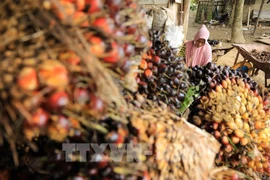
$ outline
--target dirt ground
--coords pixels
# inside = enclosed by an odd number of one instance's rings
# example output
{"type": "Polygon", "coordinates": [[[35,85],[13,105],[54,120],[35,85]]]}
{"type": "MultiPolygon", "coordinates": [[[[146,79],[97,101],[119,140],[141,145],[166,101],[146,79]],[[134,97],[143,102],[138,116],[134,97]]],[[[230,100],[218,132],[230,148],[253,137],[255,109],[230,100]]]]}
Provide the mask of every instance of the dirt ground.
{"type": "MultiPolygon", "coordinates": [[[[214,40],[212,39],[218,40],[222,43],[214,47],[211,48],[214,49],[222,49],[232,47],[231,42],[230,44],[231,32],[231,28],[227,27],[223,25],[207,25],[209,32],[210,30],[210,35],[209,39],[214,40]]],[[[260,42],[256,42],[259,37],[266,35],[270,36],[270,26],[262,25],[256,31],[255,35],[252,35],[254,29],[254,25],[249,27],[243,26],[244,31],[244,35],[246,42],[245,44],[251,44],[258,43],[260,42]]],[[[219,55],[217,59],[215,59],[217,64],[224,65],[233,66],[237,53],[238,52],[236,48],[234,48],[225,54],[220,56],[219,55]]],[[[201,25],[201,24],[196,23],[194,22],[195,12],[190,12],[189,24],[187,36],[187,40],[192,40],[194,36],[197,32],[201,25]]],[[[265,80],[264,76],[264,72],[260,71],[258,75],[251,77],[260,84],[265,85],[264,80],[265,80]]],[[[240,54],[238,61],[239,62],[243,60],[243,58],[240,54]]]]}

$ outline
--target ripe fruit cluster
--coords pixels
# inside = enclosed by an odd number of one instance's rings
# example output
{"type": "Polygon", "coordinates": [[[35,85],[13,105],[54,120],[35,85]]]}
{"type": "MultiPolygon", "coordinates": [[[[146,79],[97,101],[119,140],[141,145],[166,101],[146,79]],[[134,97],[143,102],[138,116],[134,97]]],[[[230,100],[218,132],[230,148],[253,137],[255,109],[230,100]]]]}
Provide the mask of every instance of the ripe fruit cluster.
{"type": "MultiPolygon", "coordinates": [[[[19,167],[10,175],[15,177],[10,179],[31,179],[31,173],[42,179],[76,179],[80,178],[91,179],[150,179],[146,168],[132,169],[126,172],[129,167],[125,164],[109,162],[107,156],[101,154],[100,161],[87,164],[83,163],[67,163],[62,150],[61,142],[92,143],[112,143],[118,145],[138,140],[128,129],[125,113],[119,114],[118,100],[124,100],[124,96],[113,96],[120,93],[123,87],[119,82],[127,76],[134,61],[132,58],[149,45],[148,36],[142,12],[132,0],[115,1],[109,0],[59,0],[53,1],[47,0],[27,1],[29,0],[15,1],[0,1],[3,22],[0,28],[1,33],[0,62],[0,94],[2,117],[0,124],[0,151],[10,148],[12,152],[11,157],[19,167]],[[114,103],[109,104],[110,97],[114,98],[114,103]],[[26,168],[20,168],[22,163],[26,168]],[[122,175],[124,166],[124,173],[128,175],[122,175]],[[16,145],[22,143],[22,147],[16,145]],[[33,149],[39,151],[34,153],[33,149]],[[21,171],[26,177],[22,176],[21,171]]],[[[4,161],[0,161],[0,167],[5,167],[4,161]]],[[[0,159],[5,159],[7,154],[3,153],[0,159]]],[[[91,150],[90,156],[95,153],[91,150]]],[[[138,164],[132,165],[138,168],[138,164]]]]}
{"type": "Polygon", "coordinates": [[[181,104],[189,87],[189,80],[187,72],[188,70],[184,62],[182,57],[177,57],[172,49],[168,47],[166,42],[160,39],[160,31],[150,30],[150,34],[152,39],[153,46],[143,56],[139,68],[144,72],[138,74],[137,79],[139,86],[139,92],[144,95],[149,99],[156,101],[161,101],[167,104],[173,111],[177,112],[181,106],[181,104]]]}
{"type": "Polygon", "coordinates": [[[88,43],[89,51],[94,55],[104,62],[109,64],[114,70],[119,69],[124,73],[128,72],[131,65],[130,58],[135,55],[140,49],[144,48],[149,43],[143,21],[142,22],[143,15],[141,10],[136,3],[131,0],[118,1],[108,0],[61,0],[56,3],[52,1],[43,1],[44,7],[50,10],[52,10],[57,17],[62,23],[70,25],[71,24],[79,27],[83,30],[83,35],[88,43]]]}
{"type": "MultiPolygon", "coordinates": [[[[261,96],[258,92],[257,84],[253,82],[250,78],[228,69],[225,67],[215,68],[215,64],[210,63],[205,67],[199,67],[193,68],[192,74],[198,74],[202,72],[209,72],[204,79],[208,81],[206,90],[202,94],[199,100],[193,104],[192,112],[190,115],[190,121],[201,128],[206,130],[214,135],[214,136],[222,145],[216,159],[217,165],[225,165],[244,172],[251,176],[250,170],[269,175],[269,169],[270,165],[269,156],[270,141],[269,143],[270,134],[269,117],[270,117],[268,104],[269,105],[268,95],[261,96]],[[211,76],[208,75],[211,74],[219,70],[220,74],[211,76]]],[[[194,80],[195,82],[199,80],[194,80]]]]}
{"type": "MultiPolygon", "coordinates": [[[[116,72],[118,81],[128,73],[133,62],[132,58],[148,45],[147,32],[144,25],[142,12],[132,0],[118,1],[104,0],[63,0],[55,1],[43,0],[30,2],[26,0],[22,6],[14,1],[6,3],[0,3],[4,10],[3,15],[4,21],[0,28],[3,40],[0,50],[1,66],[0,81],[0,100],[7,103],[0,105],[4,112],[7,122],[17,121],[24,126],[22,130],[28,140],[37,135],[45,133],[53,139],[61,141],[69,135],[73,135],[75,129],[81,128],[78,118],[70,115],[82,110],[86,111],[87,116],[99,118],[106,108],[106,102],[99,95],[99,90],[96,79],[101,80],[100,76],[87,69],[85,64],[90,63],[91,69],[95,69],[95,61],[103,62],[102,67],[106,72],[107,66],[116,72]],[[71,25],[79,36],[73,37],[75,43],[81,38],[83,43],[78,43],[78,48],[87,47],[87,51],[96,59],[83,60],[83,55],[78,53],[58,37],[53,28],[63,27],[69,32],[71,25]],[[50,17],[49,22],[50,30],[42,26],[48,22],[45,17],[50,17]],[[29,14],[24,11],[25,7],[29,8],[29,14]],[[40,24],[42,17],[46,20],[40,24]],[[19,15],[11,16],[11,12],[19,15]]],[[[10,138],[18,135],[9,133],[10,138]]],[[[109,74],[109,78],[115,77],[109,74]]],[[[72,37],[64,37],[67,39],[72,37]]]]}

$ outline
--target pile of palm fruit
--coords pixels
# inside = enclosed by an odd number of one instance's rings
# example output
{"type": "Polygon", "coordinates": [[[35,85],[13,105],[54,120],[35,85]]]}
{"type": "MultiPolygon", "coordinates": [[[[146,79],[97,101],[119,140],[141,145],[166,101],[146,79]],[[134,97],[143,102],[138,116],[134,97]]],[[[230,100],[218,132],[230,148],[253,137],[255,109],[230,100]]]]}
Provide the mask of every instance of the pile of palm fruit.
{"type": "MultiPolygon", "coordinates": [[[[121,93],[123,86],[130,82],[135,81],[135,77],[130,75],[130,67],[137,63],[134,59],[149,44],[147,31],[144,27],[143,13],[133,1],[87,0],[40,0],[36,1],[24,0],[0,1],[1,13],[0,18],[2,22],[0,26],[1,36],[0,50],[1,54],[0,91],[1,106],[0,137],[1,151],[6,152],[6,159],[11,160],[10,166],[22,164],[34,168],[34,173],[39,173],[42,169],[47,170],[45,165],[34,167],[31,161],[32,156],[37,156],[40,164],[43,156],[48,157],[49,162],[59,160],[58,153],[61,142],[111,142],[115,134],[122,132],[121,128],[126,127],[126,122],[120,117],[109,118],[110,116],[126,112],[126,102],[121,93]],[[40,137],[45,137],[46,142],[40,141],[40,137]],[[93,135],[98,135],[103,138],[98,139],[93,135]],[[10,148],[13,152],[6,151],[6,148],[10,148]],[[52,141],[57,145],[52,147],[52,141]],[[106,113],[112,108],[113,112],[106,113]],[[29,155],[30,162],[27,160],[29,155]]],[[[6,161],[2,157],[1,168],[6,166],[6,161]]],[[[124,142],[127,134],[120,133],[124,138],[119,142],[124,142]]],[[[52,169],[50,176],[58,176],[52,169]]],[[[63,170],[69,166],[66,162],[64,166],[63,170]]]]}
{"type": "Polygon", "coordinates": [[[39,134],[48,134],[53,139],[61,140],[74,130],[79,128],[78,123],[77,112],[82,111],[86,117],[99,117],[108,104],[114,102],[119,109],[126,105],[121,95],[119,87],[115,84],[112,73],[118,75],[117,79],[123,79],[134,61],[130,58],[136,54],[135,48],[145,48],[148,42],[146,30],[142,27],[143,21],[135,20],[134,15],[141,15],[132,1],[121,1],[117,2],[111,1],[70,1],[66,0],[56,1],[23,1],[2,1],[1,6],[5,10],[1,14],[2,23],[0,27],[1,33],[1,79],[1,109],[3,109],[3,123],[1,127],[7,136],[20,136],[9,127],[10,122],[18,121],[23,126],[22,130],[27,140],[39,134]],[[58,130],[62,132],[60,136],[55,136],[58,130]]]}
{"type": "Polygon", "coordinates": [[[209,63],[204,67],[194,66],[190,75],[191,83],[198,84],[201,80],[205,84],[203,89],[201,89],[200,96],[192,105],[189,121],[201,128],[212,134],[222,145],[216,159],[216,164],[226,166],[242,172],[246,174],[247,178],[262,178],[270,175],[270,130],[269,97],[268,91],[263,89],[246,74],[244,74],[239,71],[232,70],[228,67],[217,66],[215,63],[209,63]]]}
{"type": "Polygon", "coordinates": [[[174,50],[168,46],[168,42],[164,40],[164,35],[161,30],[150,29],[149,34],[152,42],[152,46],[147,52],[143,54],[140,64],[139,68],[142,73],[138,73],[137,80],[139,87],[139,92],[147,98],[155,101],[162,102],[168,105],[172,112],[179,114],[179,109],[182,107],[185,96],[190,86],[188,73],[189,69],[185,65],[183,57],[177,56],[174,50]]]}
{"type": "Polygon", "coordinates": [[[123,90],[127,89],[132,91],[136,89],[135,77],[131,67],[136,65],[141,59],[140,53],[151,44],[148,39],[142,12],[132,0],[115,1],[107,0],[5,0],[0,2],[1,13],[0,36],[0,98],[1,102],[0,137],[0,179],[7,179],[144,179],[223,179],[224,175],[231,177],[242,175],[237,172],[226,168],[215,170],[214,161],[215,154],[218,152],[219,144],[211,135],[200,130],[167,110],[166,106],[162,107],[139,96],[135,98],[123,96],[123,90]],[[132,149],[135,160],[129,161],[125,160],[115,161],[116,155],[111,156],[111,147],[104,147],[102,153],[95,154],[92,150],[88,152],[84,160],[72,145],[80,142],[85,151],[91,148],[90,144],[99,145],[109,142],[119,149],[124,148],[125,144],[138,145],[143,143],[149,145],[144,148],[154,156],[146,157],[140,150],[132,149]],[[141,102],[141,107],[135,107],[130,103],[134,101],[141,102]],[[63,150],[64,145],[71,146],[69,152],[63,150]],[[166,144],[171,149],[164,149],[161,145],[166,144]],[[208,167],[203,163],[208,160],[208,167]],[[158,152],[160,158],[155,158],[158,152]]]}
{"type": "Polygon", "coordinates": [[[258,60],[264,62],[269,62],[270,56],[270,52],[265,51],[259,52],[258,50],[254,49],[251,51],[251,55],[253,56],[258,60]]]}

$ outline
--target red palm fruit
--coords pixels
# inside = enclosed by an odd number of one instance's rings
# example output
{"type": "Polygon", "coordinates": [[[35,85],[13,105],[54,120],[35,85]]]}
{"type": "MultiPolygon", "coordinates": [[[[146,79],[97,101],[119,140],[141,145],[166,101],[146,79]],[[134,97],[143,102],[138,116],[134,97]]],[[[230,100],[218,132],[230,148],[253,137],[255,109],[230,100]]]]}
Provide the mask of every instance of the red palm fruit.
{"type": "Polygon", "coordinates": [[[153,45],[152,41],[149,40],[147,43],[147,47],[149,48],[153,47],[153,45]]]}
{"type": "Polygon", "coordinates": [[[147,54],[152,56],[156,54],[154,49],[152,48],[148,50],[147,53],[147,54]]]}
{"type": "Polygon", "coordinates": [[[121,7],[121,3],[124,1],[120,0],[106,0],[105,2],[113,12],[118,11],[121,7]]]}
{"type": "Polygon", "coordinates": [[[222,80],[222,87],[226,89],[228,86],[227,82],[225,81],[227,80],[222,80]]]}
{"type": "Polygon", "coordinates": [[[159,56],[153,56],[153,58],[152,58],[154,63],[156,64],[160,64],[161,62],[161,60],[159,56]]]}
{"type": "Polygon", "coordinates": [[[113,131],[109,133],[106,135],[106,138],[109,143],[110,142],[115,143],[117,145],[124,143],[124,137],[118,133],[113,131]]]}
{"type": "Polygon", "coordinates": [[[148,43],[148,39],[144,36],[142,35],[138,35],[136,39],[137,41],[138,42],[142,44],[147,44],[148,43]]]}
{"type": "Polygon", "coordinates": [[[62,53],[59,55],[59,59],[67,62],[72,65],[78,65],[80,63],[81,59],[76,53],[72,51],[69,51],[67,52],[62,53]]]}
{"type": "Polygon", "coordinates": [[[124,47],[125,55],[129,57],[134,55],[135,51],[135,49],[134,45],[130,44],[125,44],[124,47]]]}
{"type": "Polygon", "coordinates": [[[228,145],[229,143],[228,137],[227,136],[223,136],[222,138],[222,142],[224,145],[228,145]]]}
{"type": "Polygon", "coordinates": [[[87,20],[87,14],[83,12],[79,11],[78,11],[74,13],[73,18],[73,23],[77,25],[78,24],[82,27],[89,27],[90,25],[88,21],[87,20]]]}
{"type": "Polygon", "coordinates": [[[268,105],[270,102],[268,97],[266,98],[264,98],[263,103],[264,106],[268,105]]]}
{"type": "Polygon", "coordinates": [[[230,180],[239,180],[240,178],[238,174],[236,173],[234,174],[233,174],[230,180]]]}
{"type": "Polygon", "coordinates": [[[264,168],[264,170],[269,176],[270,174],[270,164],[269,166],[264,168]]]}
{"type": "Polygon", "coordinates": [[[88,173],[90,176],[97,176],[98,174],[98,169],[97,168],[93,168],[89,170],[88,173]]]}
{"type": "Polygon", "coordinates": [[[140,83],[140,78],[137,77],[138,74],[136,74],[136,82],[139,83],[140,83]]]}
{"type": "Polygon", "coordinates": [[[49,119],[49,115],[44,109],[40,108],[38,108],[34,113],[32,116],[32,117],[29,121],[29,125],[42,127],[47,124],[47,123],[49,119]]]}
{"type": "Polygon", "coordinates": [[[111,49],[112,47],[111,51],[108,52],[108,56],[104,57],[103,60],[104,62],[111,63],[115,63],[119,61],[119,59],[123,58],[124,56],[124,49],[117,44],[116,42],[112,42],[111,45],[111,49]]]}
{"type": "Polygon", "coordinates": [[[125,29],[127,33],[127,34],[131,34],[134,35],[136,33],[137,29],[136,25],[130,25],[132,26],[125,27],[125,29]]]}
{"type": "Polygon", "coordinates": [[[147,68],[152,69],[153,67],[153,63],[152,62],[148,62],[147,64],[147,68]]]}
{"type": "Polygon", "coordinates": [[[39,65],[39,73],[38,71],[39,77],[42,83],[48,86],[54,87],[56,88],[63,89],[67,86],[68,82],[68,72],[66,68],[59,62],[55,60],[48,60],[39,65]]]}
{"type": "Polygon", "coordinates": [[[143,180],[151,180],[151,178],[148,172],[146,171],[144,171],[143,174],[143,180]]]}
{"type": "Polygon", "coordinates": [[[90,101],[89,108],[93,111],[98,112],[96,113],[100,113],[104,111],[105,107],[103,100],[96,96],[97,95],[91,94],[90,95],[90,101]]]}
{"type": "Polygon", "coordinates": [[[74,100],[80,104],[87,104],[85,103],[89,102],[90,98],[90,93],[87,89],[83,88],[79,88],[81,87],[77,88],[74,90],[74,100]]]}
{"type": "Polygon", "coordinates": [[[233,149],[231,145],[229,144],[228,143],[225,147],[225,151],[228,153],[232,152],[233,149]]]}
{"type": "Polygon", "coordinates": [[[102,154],[96,154],[95,157],[95,159],[91,159],[91,161],[96,162],[98,162],[98,168],[100,169],[105,168],[108,164],[109,160],[108,157],[102,154]]]}
{"type": "Polygon", "coordinates": [[[128,2],[126,2],[126,6],[133,9],[137,9],[137,3],[132,1],[128,2]]]}
{"type": "Polygon", "coordinates": [[[69,101],[69,99],[67,93],[64,91],[59,91],[54,93],[49,97],[48,102],[48,104],[50,108],[56,109],[61,108],[67,105],[69,101]]]}
{"type": "Polygon", "coordinates": [[[54,4],[54,6],[53,6],[55,10],[55,12],[57,16],[60,20],[66,21],[67,19],[65,18],[73,16],[74,13],[76,12],[74,4],[70,2],[66,1],[60,1],[61,5],[62,5],[62,9],[61,10],[57,8],[60,8],[54,4]]]}
{"type": "Polygon", "coordinates": [[[150,69],[146,69],[144,72],[145,76],[148,78],[152,77],[153,74],[151,70],[150,69]]]}
{"type": "Polygon", "coordinates": [[[125,137],[129,134],[128,130],[121,124],[118,124],[117,128],[119,129],[117,130],[120,135],[124,137],[125,137]]]}
{"type": "Polygon", "coordinates": [[[216,130],[215,132],[214,130],[214,135],[216,139],[219,139],[221,137],[221,133],[220,132],[216,130]]]}
{"type": "Polygon", "coordinates": [[[68,131],[70,129],[71,125],[69,119],[68,119],[64,116],[60,115],[56,124],[56,127],[57,125],[58,129],[62,129],[64,131],[68,131]]]}
{"type": "Polygon", "coordinates": [[[119,28],[114,31],[114,36],[122,38],[120,37],[123,37],[125,35],[123,31],[123,29],[119,28]]]}
{"type": "Polygon", "coordinates": [[[158,69],[157,66],[153,66],[152,71],[155,75],[156,74],[158,73],[158,69]]]}
{"type": "Polygon", "coordinates": [[[214,122],[212,126],[214,130],[217,130],[219,125],[218,123],[214,122]]]}
{"type": "Polygon", "coordinates": [[[101,38],[96,36],[93,36],[88,39],[88,40],[90,43],[90,52],[94,55],[98,57],[104,54],[106,47],[106,46],[104,42],[101,38]]]}
{"type": "Polygon", "coordinates": [[[142,59],[140,63],[140,66],[138,66],[142,69],[146,69],[147,67],[147,61],[144,59],[142,59]]]}
{"type": "Polygon", "coordinates": [[[120,63],[118,67],[120,67],[120,68],[124,73],[128,73],[130,70],[132,65],[132,61],[131,61],[127,59],[124,60],[120,63]]]}
{"type": "Polygon", "coordinates": [[[77,10],[81,11],[82,10],[85,8],[85,0],[76,0],[76,4],[77,10]]]}
{"type": "Polygon", "coordinates": [[[94,13],[99,11],[103,9],[103,1],[101,0],[85,0],[85,3],[90,6],[88,10],[88,13],[94,13]]]}
{"type": "Polygon", "coordinates": [[[38,81],[37,74],[35,69],[30,67],[25,67],[27,68],[23,68],[20,73],[19,73],[17,82],[20,88],[21,87],[22,89],[29,90],[33,90],[37,88],[39,84],[38,81]]]}
{"type": "Polygon", "coordinates": [[[114,27],[114,23],[112,19],[107,17],[100,17],[96,18],[92,24],[92,26],[98,28],[102,31],[107,34],[111,34],[114,30],[115,26],[114,27]]]}

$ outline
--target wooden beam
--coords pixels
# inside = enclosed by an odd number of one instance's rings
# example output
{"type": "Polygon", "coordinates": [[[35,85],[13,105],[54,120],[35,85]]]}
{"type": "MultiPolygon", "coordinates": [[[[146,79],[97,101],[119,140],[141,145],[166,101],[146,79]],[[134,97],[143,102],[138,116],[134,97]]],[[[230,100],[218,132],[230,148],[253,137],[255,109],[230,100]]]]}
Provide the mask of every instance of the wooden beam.
{"type": "Polygon", "coordinates": [[[184,40],[186,40],[187,33],[188,29],[189,15],[190,4],[191,0],[184,0],[184,9],[183,7],[184,15],[183,26],[184,36],[184,40]]]}

